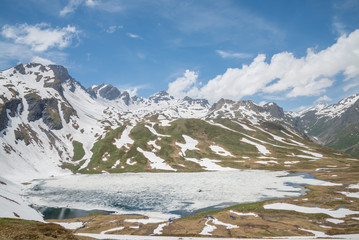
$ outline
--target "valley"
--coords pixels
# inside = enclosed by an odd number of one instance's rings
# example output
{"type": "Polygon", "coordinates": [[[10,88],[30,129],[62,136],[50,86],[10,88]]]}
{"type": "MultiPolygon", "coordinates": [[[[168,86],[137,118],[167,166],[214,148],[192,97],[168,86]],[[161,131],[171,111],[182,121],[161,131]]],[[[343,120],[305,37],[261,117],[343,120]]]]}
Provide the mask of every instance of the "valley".
{"type": "Polygon", "coordinates": [[[260,106],[250,101],[234,101],[222,99],[211,106],[207,100],[186,98],[177,99],[162,91],[148,98],[133,96],[110,85],[93,86],[86,90],[61,66],[30,63],[5,70],[0,73],[0,179],[1,213],[0,217],[44,221],[40,213],[28,206],[105,210],[117,212],[113,215],[97,214],[71,219],[54,219],[45,221],[58,223],[75,231],[75,237],[85,236],[101,238],[122,235],[153,235],[191,237],[219,237],[252,238],[291,236],[326,237],[336,235],[359,233],[359,159],[356,151],[358,131],[354,131],[357,123],[359,94],[353,95],[332,106],[304,111],[301,116],[286,112],[273,102],[260,106]],[[333,126],[340,128],[340,134],[334,135],[333,126]],[[318,143],[327,144],[340,150],[326,147],[318,143]],[[331,140],[326,142],[329,135],[331,140]]]}

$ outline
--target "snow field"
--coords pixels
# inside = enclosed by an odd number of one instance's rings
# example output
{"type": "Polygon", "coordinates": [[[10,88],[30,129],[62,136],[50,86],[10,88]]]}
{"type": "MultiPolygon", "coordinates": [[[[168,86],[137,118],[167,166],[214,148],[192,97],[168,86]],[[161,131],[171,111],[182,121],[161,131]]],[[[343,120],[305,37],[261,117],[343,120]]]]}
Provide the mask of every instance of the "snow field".
{"type": "Polygon", "coordinates": [[[43,219],[40,213],[28,206],[29,205],[22,200],[21,194],[22,186],[14,183],[1,177],[0,176],[0,181],[6,184],[0,184],[0,218],[18,218],[29,220],[34,220],[43,222],[43,219]]]}

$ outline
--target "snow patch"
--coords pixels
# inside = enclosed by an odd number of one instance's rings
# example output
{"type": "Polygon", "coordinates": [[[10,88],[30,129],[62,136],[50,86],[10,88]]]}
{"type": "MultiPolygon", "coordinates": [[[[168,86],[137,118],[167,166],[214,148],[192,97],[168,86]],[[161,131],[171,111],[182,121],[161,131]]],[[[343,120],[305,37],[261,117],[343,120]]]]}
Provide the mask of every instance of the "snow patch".
{"type": "Polygon", "coordinates": [[[215,163],[217,163],[222,162],[219,160],[215,160],[206,158],[198,159],[200,160],[193,158],[184,158],[188,161],[191,161],[196,163],[200,165],[200,166],[204,168],[204,170],[209,171],[230,171],[237,170],[232,168],[227,167],[223,167],[215,163]]]}
{"type": "Polygon", "coordinates": [[[209,146],[211,150],[217,154],[217,155],[224,156],[229,156],[234,157],[234,155],[233,155],[229,152],[223,148],[219,146],[215,145],[210,145],[212,146],[209,146]]]}
{"type": "Polygon", "coordinates": [[[117,148],[120,149],[124,146],[125,148],[129,149],[129,143],[131,146],[134,142],[129,136],[130,133],[134,126],[132,126],[128,125],[123,131],[121,135],[120,139],[115,139],[115,143],[114,143],[117,148]]]}
{"type": "Polygon", "coordinates": [[[201,150],[195,146],[198,144],[198,141],[186,135],[182,135],[182,136],[185,140],[185,142],[184,144],[176,142],[175,144],[180,147],[181,147],[181,150],[182,156],[186,156],[186,151],[189,150],[201,150]]]}
{"type": "Polygon", "coordinates": [[[261,153],[265,155],[270,154],[270,152],[269,149],[268,151],[266,147],[262,145],[249,140],[245,138],[242,138],[241,141],[255,146],[258,150],[261,153]]]}
{"type": "Polygon", "coordinates": [[[145,151],[138,147],[137,150],[138,151],[144,155],[150,162],[152,169],[156,169],[173,171],[177,171],[177,170],[173,168],[167,164],[166,164],[165,160],[159,157],[152,152],[145,151]]]}
{"type": "Polygon", "coordinates": [[[349,215],[355,214],[359,214],[359,211],[353,211],[349,209],[345,208],[340,208],[335,210],[322,208],[316,207],[308,207],[300,206],[292,204],[284,203],[272,203],[274,204],[270,204],[264,205],[265,210],[266,209],[285,210],[289,210],[304,213],[323,213],[331,216],[335,218],[343,218],[349,215]]]}

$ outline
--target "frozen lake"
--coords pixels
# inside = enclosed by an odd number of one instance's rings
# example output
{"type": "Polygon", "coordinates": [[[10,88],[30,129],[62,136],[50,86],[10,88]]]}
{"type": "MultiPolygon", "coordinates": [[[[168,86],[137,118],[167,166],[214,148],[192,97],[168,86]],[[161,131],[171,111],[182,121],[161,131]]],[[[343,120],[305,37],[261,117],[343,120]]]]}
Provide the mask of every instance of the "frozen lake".
{"type": "Polygon", "coordinates": [[[32,204],[45,207],[68,208],[87,210],[97,209],[129,214],[132,213],[164,218],[186,216],[205,210],[221,208],[240,203],[260,201],[267,199],[299,196],[305,192],[299,185],[305,184],[314,185],[330,185],[329,182],[313,179],[311,175],[289,174],[283,171],[278,172],[258,170],[233,170],[235,171],[215,172],[180,173],[135,173],[88,175],[72,175],[47,179],[35,180],[32,185],[25,193],[27,200],[32,204]]]}

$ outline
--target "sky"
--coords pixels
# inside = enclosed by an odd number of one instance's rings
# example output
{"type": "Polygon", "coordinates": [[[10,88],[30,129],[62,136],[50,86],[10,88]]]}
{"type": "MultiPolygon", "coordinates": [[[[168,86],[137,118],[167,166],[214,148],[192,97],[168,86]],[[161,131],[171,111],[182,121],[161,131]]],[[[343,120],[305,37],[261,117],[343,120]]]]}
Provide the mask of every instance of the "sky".
{"type": "Polygon", "coordinates": [[[0,70],[6,69],[19,63],[38,62],[45,64],[56,64],[65,66],[71,75],[86,88],[103,83],[115,86],[122,90],[127,90],[138,96],[148,97],[164,89],[176,97],[206,98],[213,104],[221,98],[236,100],[251,100],[258,104],[269,102],[275,102],[287,111],[300,111],[321,102],[332,104],[345,97],[359,92],[359,0],[351,0],[182,0],[0,0],[0,70]]]}

